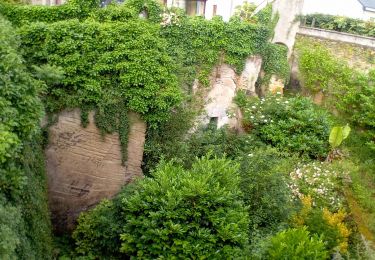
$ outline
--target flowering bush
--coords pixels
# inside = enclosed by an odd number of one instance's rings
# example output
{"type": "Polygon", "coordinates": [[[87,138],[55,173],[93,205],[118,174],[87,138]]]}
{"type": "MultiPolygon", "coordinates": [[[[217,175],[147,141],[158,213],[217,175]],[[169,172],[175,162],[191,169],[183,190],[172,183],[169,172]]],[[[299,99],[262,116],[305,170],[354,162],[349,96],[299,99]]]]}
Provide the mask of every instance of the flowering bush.
{"type": "Polygon", "coordinates": [[[246,98],[241,92],[237,98],[237,103],[242,109],[244,116],[243,124],[246,130],[252,132],[261,138],[265,142],[270,144],[282,150],[307,155],[313,158],[325,158],[329,150],[328,141],[329,132],[331,123],[327,112],[314,105],[310,99],[298,96],[290,98],[281,97],[280,93],[263,98],[246,98]]]}
{"type": "Polygon", "coordinates": [[[332,212],[326,208],[323,209],[312,206],[312,200],[310,196],[301,197],[301,201],[303,206],[299,213],[293,218],[293,225],[297,227],[301,227],[306,226],[308,230],[313,234],[321,236],[324,240],[326,249],[331,253],[338,252],[343,253],[347,253],[348,247],[349,235],[351,234],[351,230],[350,230],[345,222],[347,215],[345,211],[340,208],[336,213],[332,212]]]}
{"type": "Polygon", "coordinates": [[[311,196],[313,200],[313,205],[320,207],[327,207],[333,210],[336,210],[342,207],[344,198],[339,189],[340,184],[343,174],[340,174],[336,171],[331,169],[331,165],[323,162],[313,162],[298,167],[292,172],[290,174],[291,183],[289,185],[295,199],[300,199],[305,196],[311,196]]]}

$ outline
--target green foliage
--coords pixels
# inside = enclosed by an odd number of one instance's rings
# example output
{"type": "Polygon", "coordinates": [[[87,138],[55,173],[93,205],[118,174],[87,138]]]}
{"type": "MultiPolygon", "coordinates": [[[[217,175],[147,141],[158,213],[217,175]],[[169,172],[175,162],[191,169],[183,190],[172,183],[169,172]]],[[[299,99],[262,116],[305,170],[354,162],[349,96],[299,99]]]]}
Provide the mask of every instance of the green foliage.
{"type": "Polygon", "coordinates": [[[20,244],[20,240],[17,233],[18,226],[21,221],[21,213],[19,208],[7,205],[3,205],[0,201],[0,259],[15,259],[16,257],[15,251],[17,247],[20,244]]]}
{"type": "Polygon", "coordinates": [[[272,95],[265,98],[250,98],[245,101],[241,93],[238,104],[244,113],[243,125],[248,131],[253,133],[263,141],[284,151],[297,153],[315,158],[324,158],[328,151],[328,146],[327,142],[330,126],[330,119],[328,113],[314,105],[310,99],[298,96],[290,98],[286,98],[279,95],[272,95]]]}
{"type": "Polygon", "coordinates": [[[253,3],[244,2],[243,5],[238,6],[235,8],[235,12],[234,15],[240,17],[240,18],[242,21],[251,22],[256,22],[256,18],[253,14],[257,6],[253,3]]]}
{"type": "Polygon", "coordinates": [[[42,110],[40,100],[36,97],[41,85],[27,72],[25,67],[21,58],[17,53],[18,43],[13,29],[7,21],[0,17],[1,21],[0,30],[0,55],[1,59],[0,66],[0,103],[0,138],[1,142],[0,147],[0,191],[10,197],[22,186],[24,180],[20,166],[17,162],[20,158],[22,151],[22,143],[31,139],[38,129],[38,123],[42,110]]]}
{"type": "Polygon", "coordinates": [[[120,242],[119,237],[121,230],[120,221],[118,217],[118,213],[112,201],[104,200],[93,209],[80,215],[77,227],[73,234],[73,237],[76,242],[76,250],[78,254],[85,254],[100,258],[108,258],[115,255],[119,255],[119,248],[120,242]]]}
{"type": "Polygon", "coordinates": [[[349,134],[351,129],[350,129],[349,125],[347,125],[343,127],[339,127],[337,126],[332,128],[330,134],[329,138],[329,142],[332,148],[336,148],[341,145],[342,142],[347,138],[349,134]]]}
{"type": "Polygon", "coordinates": [[[244,196],[243,198],[246,206],[249,208],[249,222],[250,220],[249,230],[250,240],[260,235],[262,236],[275,230],[286,223],[293,209],[292,199],[290,190],[287,184],[287,174],[293,168],[294,160],[279,152],[273,148],[261,148],[259,149],[254,149],[251,153],[243,154],[243,158],[240,160],[241,164],[240,169],[241,182],[240,186],[244,196]]]}
{"type": "Polygon", "coordinates": [[[268,249],[267,256],[270,259],[289,259],[293,260],[308,259],[328,259],[328,253],[325,249],[323,241],[316,235],[312,236],[310,234],[305,228],[300,228],[296,229],[290,229],[283,231],[279,233],[271,239],[270,245],[268,249]]]}
{"type": "Polygon", "coordinates": [[[349,33],[362,35],[366,36],[375,37],[375,24],[373,20],[366,21],[358,19],[348,18],[350,17],[337,16],[322,14],[313,14],[305,15],[300,17],[302,24],[313,27],[318,28],[332,30],[336,31],[349,33]]]}
{"type": "Polygon", "coordinates": [[[346,214],[343,210],[339,210],[336,214],[331,212],[325,208],[321,209],[322,208],[312,207],[310,197],[302,198],[304,206],[299,214],[293,221],[294,226],[301,227],[301,226],[306,227],[308,231],[312,233],[321,237],[325,244],[325,248],[331,253],[337,252],[346,253],[348,248],[348,238],[351,232],[348,228],[345,223],[346,214]]]}
{"type": "Polygon", "coordinates": [[[151,176],[138,181],[132,186],[127,186],[123,192],[113,202],[105,201],[94,209],[80,216],[78,228],[74,233],[78,252],[85,255],[108,258],[122,255],[117,249],[121,245],[120,252],[132,257],[151,258],[163,257],[170,258],[194,258],[199,257],[218,258],[232,258],[240,255],[248,240],[247,232],[248,220],[247,210],[241,200],[241,193],[239,186],[238,165],[226,159],[211,159],[205,157],[194,162],[190,170],[184,170],[181,166],[170,163],[161,163],[151,176]]]}
{"type": "Polygon", "coordinates": [[[139,183],[139,189],[130,197],[122,199],[125,221],[121,238],[122,242],[121,251],[137,257],[153,258],[160,257],[174,258],[219,257],[228,258],[237,255],[247,242],[246,228],[248,224],[248,218],[246,209],[240,199],[241,193],[238,187],[239,181],[238,166],[225,159],[211,159],[205,157],[193,163],[191,170],[186,171],[180,166],[175,166],[170,163],[160,165],[151,178],[147,178],[139,183]]]}
{"type": "Polygon", "coordinates": [[[335,108],[346,118],[351,121],[354,125],[365,129],[367,137],[367,144],[371,147],[375,148],[375,91],[375,70],[371,70],[367,73],[356,70],[352,68],[344,61],[338,59],[321,44],[307,39],[302,39],[297,42],[297,48],[299,55],[299,67],[302,77],[303,84],[306,88],[315,92],[323,91],[329,100],[329,108],[335,108]]]}
{"type": "Polygon", "coordinates": [[[226,156],[227,158],[234,159],[247,155],[253,152],[254,148],[265,145],[259,139],[251,135],[238,135],[226,128],[218,129],[198,129],[194,134],[187,134],[191,127],[191,122],[192,118],[188,111],[184,111],[172,116],[170,120],[163,124],[157,129],[151,129],[148,133],[146,140],[144,155],[144,173],[147,174],[159,163],[161,159],[169,160],[173,159],[189,168],[196,157],[200,158],[209,152],[218,157],[226,156]]]}
{"type": "Polygon", "coordinates": [[[28,5],[18,5],[0,2],[0,14],[7,18],[15,26],[19,26],[33,22],[39,21],[49,23],[63,20],[76,18],[79,19],[83,19],[87,17],[87,15],[81,7],[77,5],[71,4],[66,4],[59,6],[54,6],[28,5]]]}
{"type": "MultiPolygon", "coordinates": [[[[244,67],[245,59],[250,55],[266,55],[264,51],[266,45],[272,34],[273,28],[270,24],[272,20],[270,12],[261,11],[258,15],[262,17],[257,23],[249,23],[241,22],[240,19],[232,19],[227,24],[219,17],[215,17],[211,20],[206,20],[201,17],[193,17],[179,16],[178,23],[164,24],[162,31],[162,36],[167,40],[169,53],[174,59],[177,65],[177,74],[184,85],[191,86],[195,78],[199,79],[200,83],[207,87],[209,83],[208,78],[214,66],[222,62],[230,64],[240,73],[244,67]]],[[[287,60],[285,55],[282,59],[287,60]]]]}
{"type": "Polygon", "coordinates": [[[44,163],[43,152],[40,147],[39,130],[39,121],[42,114],[42,105],[37,96],[42,84],[28,73],[22,59],[18,54],[18,44],[14,29],[9,25],[11,24],[0,16],[0,141],[0,253],[1,259],[45,259],[51,256],[51,233],[46,198],[44,163]]]}
{"type": "Polygon", "coordinates": [[[288,49],[286,46],[279,44],[267,43],[262,56],[263,58],[263,62],[262,66],[265,73],[266,73],[266,77],[271,77],[269,76],[275,75],[282,79],[287,83],[289,79],[290,70],[287,58],[288,49]]]}
{"type": "Polygon", "coordinates": [[[51,111],[55,111],[65,107],[78,107],[85,105],[96,107],[103,107],[116,104],[122,104],[129,109],[142,114],[146,120],[152,124],[163,120],[168,116],[170,108],[177,103],[180,99],[176,78],[172,73],[173,66],[166,52],[165,41],[158,36],[160,29],[156,26],[141,20],[124,23],[100,23],[91,21],[81,22],[77,20],[47,24],[35,24],[21,29],[24,51],[30,63],[43,64],[46,60],[51,65],[63,67],[65,77],[61,84],[50,86],[48,90],[47,108],[51,111]],[[38,41],[34,38],[38,34],[38,41]],[[34,52],[37,47],[39,51],[34,52]]]}
{"type": "Polygon", "coordinates": [[[144,11],[147,17],[146,17],[149,21],[154,22],[160,22],[161,20],[161,15],[163,8],[160,3],[160,2],[152,0],[127,0],[124,5],[135,10],[137,16],[144,11]]]}

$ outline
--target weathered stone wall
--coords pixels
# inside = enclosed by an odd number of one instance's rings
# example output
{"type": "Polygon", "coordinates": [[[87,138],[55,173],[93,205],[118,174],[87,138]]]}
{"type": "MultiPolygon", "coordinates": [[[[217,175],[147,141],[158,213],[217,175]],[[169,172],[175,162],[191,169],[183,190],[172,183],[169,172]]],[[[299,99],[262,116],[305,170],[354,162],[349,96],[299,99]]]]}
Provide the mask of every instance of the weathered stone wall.
{"type": "Polygon", "coordinates": [[[347,43],[349,43],[361,46],[375,49],[375,38],[357,35],[341,32],[339,32],[328,30],[317,28],[306,27],[300,26],[299,31],[298,29],[298,34],[303,35],[319,38],[336,41],[347,43]]]}
{"type": "Polygon", "coordinates": [[[240,111],[232,101],[236,94],[236,90],[241,89],[245,90],[248,95],[255,95],[255,83],[257,80],[261,70],[262,60],[260,56],[253,56],[246,59],[245,67],[241,75],[237,75],[233,68],[228,65],[223,64],[215,68],[211,76],[211,87],[206,96],[205,105],[205,114],[199,119],[199,123],[208,124],[211,118],[217,118],[217,127],[219,128],[227,124],[231,127],[240,130],[239,120],[241,116],[240,111]]]}
{"type": "Polygon", "coordinates": [[[129,113],[130,129],[128,147],[128,161],[122,166],[120,145],[118,134],[108,134],[103,137],[93,121],[94,112],[90,112],[88,127],[82,128],[80,118],[80,111],[78,109],[71,111],[65,111],[60,114],[57,123],[49,128],[49,144],[46,151],[49,204],[55,229],[59,231],[71,230],[74,226],[79,213],[91,207],[99,202],[104,198],[110,198],[117,194],[123,185],[142,175],[141,166],[146,128],[145,122],[135,113],[129,113]]]}
{"type": "Polygon", "coordinates": [[[279,19],[276,25],[272,42],[275,43],[280,43],[285,44],[288,48],[288,59],[291,55],[292,51],[294,45],[296,33],[298,32],[299,28],[299,23],[298,19],[295,19],[296,16],[301,14],[303,6],[304,0],[287,0],[289,1],[281,0],[275,0],[273,3],[273,13],[279,15],[279,19]]]}
{"type": "MultiPolygon", "coordinates": [[[[339,41],[326,39],[320,37],[301,35],[297,35],[296,41],[306,40],[318,43],[325,47],[335,57],[339,60],[347,62],[349,66],[360,71],[367,72],[374,67],[375,61],[375,48],[366,47],[361,44],[360,45],[343,41],[339,41]]],[[[291,81],[289,87],[295,91],[301,91],[305,95],[310,95],[315,103],[319,105],[323,104],[325,100],[324,92],[311,93],[303,86],[303,82],[301,81],[301,77],[298,66],[299,59],[297,50],[294,50],[291,60],[291,81]]]]}

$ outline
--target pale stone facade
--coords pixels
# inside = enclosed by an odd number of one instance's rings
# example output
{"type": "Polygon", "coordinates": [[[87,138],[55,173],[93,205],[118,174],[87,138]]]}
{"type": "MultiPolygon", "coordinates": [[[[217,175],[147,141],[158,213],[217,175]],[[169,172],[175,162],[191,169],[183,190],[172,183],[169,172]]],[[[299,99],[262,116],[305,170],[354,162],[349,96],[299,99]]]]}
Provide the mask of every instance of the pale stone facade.
{"type": "Polygon", "coordinates": [[[90,123],[86,128],[81,127],[80,111],[78,109],[71,111],[64,111],[59,116],[58,122],[49,128],[49,144],[45,152],[46,156],[49,200],[49,205],[52,215],[52,221],[57,231],[62,230],[71,230],[74,226],[79,213],[93,206],[105,198],[110,198],[117,194],[124,185],[130,182],[135,178],[142,177],[141,165],[143,154],[143,148],[145,140],[146,124],[136,113],[129,113],[130,129],[128,147],[128,158],[124,166],[122,165],[120,145],[118,134],[108,134],[103,137],[93,122],[93,112],[89,115],[90,123]]]}
{"type": "Polygon", "coordinates": [[[225,125],[229,125],[230,127],[240,131],[241,130],[240,121],[241,116],[240,111],[233,102],[233,98],[235,97],[237,91],[241,89],[245,91],[248,95],[255,95],[255,83],[257,80],[261,70],[262,60],[260,56],[253,56],[246,59],[245,67],[241,75],[237,75],[233,68],[228,65],[223,64],[214,69],[211,78],[211,86],[205,100],[204,114],[199,118],[198,122],[204,125],[208,124],[210,121],[214,120],[219,128],[225,125]]]}

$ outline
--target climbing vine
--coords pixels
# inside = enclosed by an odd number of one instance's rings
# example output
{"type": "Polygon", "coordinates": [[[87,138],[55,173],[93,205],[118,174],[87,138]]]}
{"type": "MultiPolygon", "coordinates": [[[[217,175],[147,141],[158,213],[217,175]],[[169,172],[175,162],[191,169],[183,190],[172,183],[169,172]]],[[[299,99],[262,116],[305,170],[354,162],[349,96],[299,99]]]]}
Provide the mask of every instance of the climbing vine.
{"type": "Polygon", "coordinates": [[[265,72],[284,75],[287,67],[285,51],[268,42],[272,35],[275,22],[270,5],[255,16],[256,23],[242,22],[237,16],[229,22],[224,22],[219,16],[207,21],[201,17],[188,17],[180,10],[173,9],[164,11],[161,5],[153,0],[129,0],[122,4],[113,4],[101,9],[97,1],[70,0],[68,4],[56,7],[49,7],[1,4],[0,12],[11,19],[14,25],[19,26],[22,53],[31,69],[32,65],[50,65],[63,70],[63,76],[60,81],[48,84],[43,98],[47,112],[54,113],[66,108],[80,107],[82,112],[82,125],[88,125],[88,111],[92,109],[96,110],[95,122],[104,134],[119,131],[125,159],[127,127],[122,127],[120,122],[127,122],[123,111],[131,110],[140,114],[153,128],[168,118],[171,109],[181,101],[181,89],[188,92],[194,80],[198,78],[200,85],[209,86],[209,77],[215,65],[224,62],[233,66],[240,73],[244,67],[245,59],[250,55],[263,55],[265,72]],[[169,23],[164,20],[162,12],[173,13],[178,22],[169,23]],[[140,13],[144,14],[146,18],[139,18],[140,13]]]}

